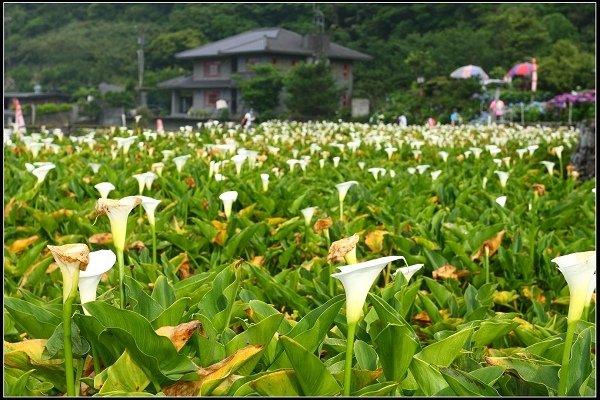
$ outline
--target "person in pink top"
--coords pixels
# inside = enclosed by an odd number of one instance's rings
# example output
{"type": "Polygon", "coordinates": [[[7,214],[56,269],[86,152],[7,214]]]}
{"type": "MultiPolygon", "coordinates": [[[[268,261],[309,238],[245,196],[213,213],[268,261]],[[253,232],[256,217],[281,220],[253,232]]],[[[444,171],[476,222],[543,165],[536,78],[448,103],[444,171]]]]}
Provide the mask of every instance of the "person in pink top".
{"type": "Polygon", "coordinates": [[[492,121],[498,123],[503,123],[504,121],[504,109],[505,105],[503,101],[499,98],[492,101],[489,107],[490,112],[492,116],[492,121]]]}

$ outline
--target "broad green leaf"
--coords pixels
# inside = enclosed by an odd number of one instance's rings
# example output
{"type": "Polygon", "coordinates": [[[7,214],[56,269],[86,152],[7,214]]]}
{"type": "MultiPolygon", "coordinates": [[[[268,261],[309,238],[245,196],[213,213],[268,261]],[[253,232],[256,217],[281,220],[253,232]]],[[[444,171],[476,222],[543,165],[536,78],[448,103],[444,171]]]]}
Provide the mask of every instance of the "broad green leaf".
{"type": "Polygon", "coordinates": [[[178,325],[181,321],[190,299],[186,297],[177,300],[173,303],[151,322],[154,329],[164,326],[171,326],[178,325]]]}
{"type": "Polygon", "coordinates": [[[463,371],[457,370],[450,368],[440,367],[440,371],[453,391],[460,396],[483,396],[487,397],[492,396],[499,396],[499,394],[496,390],[463,371]]]}
{"type": "Polygon", "coordinates": [[[398,386],[398,382],[382,382],[380,383],[376,383],[372,385],[363,388],[357,391],[352,394],[353,396],[364,397],[370,397],[385,396],[390,394],[398,386]]]}
{"type": "MultiPolygon", "coordinates": [[[[60,358],[64,359],[64,327],[62,321],[56,328],[54,332],[47,342],[43,357],[49,359],[60,358]]],[[[76,323],[72,320],[71,327],[71,341],[73,358],[83,358],[90,350],[90,345],[80,334],[80,330],[76,323]]]]}
{"type": "Polygon", "coordinates": [[[135,363],[144,370],[145,374],[153,380],[162,381],[177,380],[186,373],[193,371],[196,367],[186,356],[178,354],[176,348],[168,338],[158,335],[147,320],[134,312],[120,309],[98,301],[94,301],[86,304],[88,310],[105,328],[100,337],[100,341],[107,340],[118,340],[126,347],[135,363]]]}
{"type": "Polygon", "coordinates": [[[498,366],[488,366],[490,367],[485,367],[474,370],[469,372],[470,375],[482,382],[488,385],[493,385],[503,374],[505,370],[498,366]]]}
{"type": "Polygon", "coordinates": [[[496,340],[505,336],[515,328],[520,323],[511,321],[483,321],[480,325],[478,330],[474,333],[472,339],[473,347],[482,347],[487,346],[496,340]]]}
{"type": "Polygon", "coordinates": [[[251,225],[232,237],[227,241],[222,254],[221,259],[224,261],[232,260],[235,256],[237,251],[243,249],[249,243],[251,238],[255,235],[259,237],[263,236],[266,227],[265,223],[262,222],[251,225]]]}
{"type": "MultiPolygon", "coordinates": [[[[372,371],[352,368],[351,375],[351,395],[355,395],[354,393],[365,387],[366,387],[374,383],[383,373],[382,368],[372,371]]],[[[343,385],[344,377],[344,368],[337,372],[333,374],[339,385],[343,385]]]]}
{"type": "Polygon", "coordinates": [[[451,292],[439,283],[428,277],[423,277],[428,287],[436,301],[439,307],[443,308],[446,307],[448,299],[451,295],[451,292]]]}
{"type": "Polygon", "coordinates": [[[411,363],[414,354],[421,349],[419,342],[413,338],[413,332],[405,325],[388,324],[374,340],[377,346],[376,350],[385,374],[387,380],[399,382],[403,379],[411,363]]]}
{"type": "Polygon", "coordinates": [[[540,358],[534,358],[527,354],[523,353],[517,353],[509,357],[487,357],[486,362],[491,365],[498,366],[504,369],[509,369],[515,371],[518,376],[525,381],[543,385],[552,391],[556,392],[558,385],[558,374],[560,366],[550,361],[540,358]]]}
{"type": "Polygon", "coordinates": [[[370,345],[365,342],[361,340],[356,340],[354,344],[354,354],[356,358],[358,365],[361,369],[366,370],[373,371],[377,369],[377,352],[370,345]]]}
{"type": "Polygon", "coordinates": [[[43,308],[17,298],[4,297],[4,306],[15,322],[17,328],[28,333],[31,338],[47,339],[51,337],[55,329],[61,322],[61,318],[48,311],[43,308]]]}
{"type": "Polygon", "coordinates": [[[592,337],[595,327],[589,327],[577,335],[573,343],[571,350],[571,356],[569,362],[569,374],[567,380],[567,396],[579,396],[580,390],[583,386],[588,375],[593,372],[593,366],[591,358],[592,350],[592,337]]]}
{"type": "Polygon", "coordinates": [[[473,328],[469,328],[460,331],[442,340],[429,345],[419,352],[415,357],[428,363],[431,364],[444,367],[448,367],[461,352],[461,351],[473,333],[473,328]]]}
{"type": "Polygon", "coordinates": [[[176,299],[174,291],[170,284],[168,282],[167,278],[163,276],[159,276],[156,280],[154,286],[151,297],[164,309],[168,308],[174,303],[176,299]]]}
{"type": "Polygon", "coordinates": [[[340,393],[341,389],[334,377],[329,373],[318,357],[308,351],[297,342],[286,336],[281,336],[280,339],[287,355],[296,373],[296,377],[302,390],[303,396],[332,396],[340,393]]]}
{"type": "Polygon", "coordinates": [[[145,317],[148,321],[152,321],[158,317],[164,310],[159,303],[146,293],[140,283],[134,279],[128,276],[125,276],[124,283],[126,289],[127,297],[132,305],[133,311],[145,317]]]}
{"type": "Polygon", "coordinates": [[[438,309],[435,305],[428,297],[424,295],[420,292],[418,292],[418,296],[421,301],[422,304],[430,318],[433,323],[437,323],[442,321],[442,317],[438,309]]]}
{"type": "Polygon", "coordinates": [[[440,372],[433,366],[426,362],[421,360],[414,356],[409,368],[412,375],[419,387],[416,395],[432,396],[439,392],[445,388],[449,387],[448,384],[440,372]]]}
{"type": "MultiPolygon", "coordinates": [[[[300,384],[293,369],[284,369],[267,373],[247,384],[262,396],[285,397],[300,397],[302,392],[300,384]]],[[[241,396],[239,390],[234,396],[241,396]]]]}
{"type": "Polygon", "coordinates": [[[94,388],[100,388],[99,394],[105,394],[108,392],[115,392],[119,391],[126,392],[143,392],[150,381],[144,372],[132,359],[128,351],[125,351],[117,361],[104,370],[94,378],[94,388]]]}
{"type": "Polygon", "coordinates": [[[240,283],[240,275],[237,263],[233,263],[218,274],[212,283],[212,287],[202,298],[198,306],[199,312],[207,317],[211,319],[213,326],[219,334],[229,325],[233,305],[240,283]]]}

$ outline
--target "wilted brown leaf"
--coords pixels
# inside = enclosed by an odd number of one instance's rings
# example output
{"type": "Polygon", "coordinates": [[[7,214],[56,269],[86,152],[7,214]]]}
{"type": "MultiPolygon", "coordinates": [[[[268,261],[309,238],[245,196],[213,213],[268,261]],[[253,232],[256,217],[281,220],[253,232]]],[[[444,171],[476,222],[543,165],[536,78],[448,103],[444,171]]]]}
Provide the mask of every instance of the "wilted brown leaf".
{"type": "Polygon", "coordinates": [[[5,216],[9,215],[13,208],[16,203],[16,202],[15,198],[11,198],[4,208],[4,214],[5,216]]]}
{"type": "Polygon", "coordinates": [[[330,247],[327,259],[328,263],[334,263],[344,261],[344,256],[354,249],[355,249],[358,242],[359,238],[358,234],[355,234],[350,237],[341,239],[332,243],[330,247]]]}
{"type": "Polygon", "coordinates": [[[188,177],[183,181],[191,188],[195,188],[196,186],[195,179],[194,181],[193,177],[188,177]]]}
{"type": "Polygon", "coordinates": [[[502,230],[497,233],[495,237],[484,242],[476,253],[472,255],[471,260],[474,261],[479,261],[484,254],[485,256],[486,247],[489,252],[489,257],[496,253],[501,244],[503,238],[506,231],[502,230]]]}
{"type": "Polygon", "coordinates": [[[142,241],[138,240],[137,240],[127,246],[126,247],[127,250],[142,250],[147,247],[145,245],[142,241]]]}
{"type": "Polygon", "coordinates": [[[108,232],[104,232],[106,233],[98,233],[93,235],[88,239],[89,243],[94,244],[100,244],[102,245],[112,243],[112,233],[108,232]]]}
{"type": "Polygon", "coordinates": [[[462,277],[468,275],[470,272],[467,270],[457,270],[455,266],[449,265],[445,265],[437,269],[432,272],[432,277],[435,279],[441,278],[446,279],[453,279],[458,280],[462,277]]]}
{"type": "Polygon", "coordinates": [[[28,238],[15,240],[11,245],[7,246],[7,250],[12,253],[18,253],[22,251],[34,243],[39,239],[39,235],[35,235],[28,238]]]}
{"type": "Polygon", "coordinates": [[[315,223],[313,227],[313,230],[317,233],[319,233],[324,230],[327,229],[333,225],[332,217],[328,217],[323,219],[318,219],[315,223]]]}
{"type": "Polygon", "coordinates": [[[412,320],[417,322],[424,323],[428,324],[431,323],[431,320],[429,316],[426,311],[421,311],[414,316],[413,315],[412,320]]]}
{"type": "Polygon", "coordinates": [[[175,326],[164,326],[157,329],[154,331],[159,335],[164,336],[169,338],[175,346],[178,352],[191,337],[194,332],[198,329],[200,325],[199,321],[194,320],[187,323],[183,323],[179,325],[175,326]]]}
{"type": "Polygon", "coordinates": [[[372,253],[377,253],[381,252],[383,248],[383,244],[384,236],[390,232],[379,230],[375,230],[368,233],[365,239],[365,244],[368,246],[372,253]]]}
{"type": "Polygon", "coordinates": [[[185,279],[192,275],[191,274],[189,270],[190,264],[189,259],[186,252],[184,255],[183,259],[179,265],[175,269],[179,274],[180,279],[185,279]]]}
{"type": "Polygon", "coordinates": [[[532,185],[532,189],[540,196],[544,195],[545,193],[545,185],[536,183],[532,185]]]}

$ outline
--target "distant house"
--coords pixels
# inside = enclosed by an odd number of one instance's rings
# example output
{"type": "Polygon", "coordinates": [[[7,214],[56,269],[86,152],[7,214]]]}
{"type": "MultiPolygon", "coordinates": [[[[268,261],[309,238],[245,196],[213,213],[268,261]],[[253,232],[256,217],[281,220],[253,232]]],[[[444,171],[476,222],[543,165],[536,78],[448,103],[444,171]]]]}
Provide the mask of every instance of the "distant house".
{"type": "Polygon", "coordinates": [[[159,83],[158,88],[171,90],[171,116],[179,117],[198,112],[208,115],[215,113],[217,100],[222,99],[226,101],[232,115],[238,115],[244,111],[237,86],[232,77],[235,73],[250,78],[250,66],[259,63],[271,63],[285,70],[299,62],[311,62],[321,53],[327,54],[337,83],[347,89],[341,101],[348,106],[352,95],[353,81],[352,62],[371,60],[371,56],[331,42],[322,34],[309,34],[304,36],[282,28],[262,28],[249,31],[176,54],[176,59],[193,61],[193,74],[179,77],[159,83]]]}

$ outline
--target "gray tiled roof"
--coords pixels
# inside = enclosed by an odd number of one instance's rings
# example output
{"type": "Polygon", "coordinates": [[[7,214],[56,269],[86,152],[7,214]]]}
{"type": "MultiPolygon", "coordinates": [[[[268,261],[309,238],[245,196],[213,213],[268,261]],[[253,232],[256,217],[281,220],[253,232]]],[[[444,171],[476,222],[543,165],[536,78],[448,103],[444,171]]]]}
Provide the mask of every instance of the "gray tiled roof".
{"type": "Polygon", "coordinates": [[[230,79],[208,80],[193,80],[193,75],[183,76],[178,77],[159,83],[156,87],[163,89],[173,89],[196,88],[227,88],[233,86],[233,81],[230,79]]]}
{"type": "MultiPolygon", "coordinates": [[[[204,45],[196,48],[187,50],[176,54],[175,57],[179,59],[186,59],[214,57],[244,53],[275,53],[296,54],[306,56],[312,55],[312,50],[307,46],[305,37],[294,32],[281,28],[262,28],[249,31],[204,45]]],[[[330,43],[328,53],[328,58],[333,59],[366,60],[370,60],[372,57],[368,55],[334,43],[330,43]]]]}

